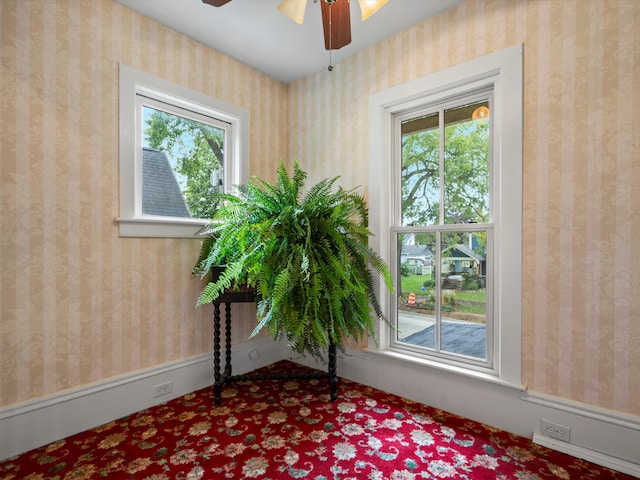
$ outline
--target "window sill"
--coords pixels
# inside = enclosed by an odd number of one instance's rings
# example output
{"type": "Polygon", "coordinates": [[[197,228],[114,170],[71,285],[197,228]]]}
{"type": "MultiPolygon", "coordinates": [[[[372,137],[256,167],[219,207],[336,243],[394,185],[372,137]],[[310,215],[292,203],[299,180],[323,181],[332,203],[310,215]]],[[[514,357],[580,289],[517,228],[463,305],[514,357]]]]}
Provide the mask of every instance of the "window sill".
{"type": "Polygon", "coordinates": [[[368,353],[392,359],[417,365],[444,372],[458,375],[467,379],[473,379],[511,389],[522,393],[527,390],[521,385],[512,383],[500,378],[496,375],[467,368],[457,365],[448,364],[417,356],[389,349],[383,350],[373,349],[369,349],[368,353]]]}
{"type": "Polygon", "coordinates": [[[186,218],[184,219],[168,217],[156,217],[124,218],[118,217],[114,220],[119,226],[119,237],[141,237],[174,238],[201,238],[200,234],[207,223],[207,220],[186,218]]]}

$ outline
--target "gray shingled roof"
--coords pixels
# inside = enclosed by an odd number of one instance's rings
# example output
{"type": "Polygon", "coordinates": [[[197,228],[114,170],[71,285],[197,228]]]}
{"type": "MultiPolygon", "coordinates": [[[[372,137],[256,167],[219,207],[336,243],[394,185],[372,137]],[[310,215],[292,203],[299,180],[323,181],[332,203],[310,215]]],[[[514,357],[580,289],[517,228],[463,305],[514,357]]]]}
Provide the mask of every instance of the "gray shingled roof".
{"type": "Polygon", "coordinates": [[[154,215],[184,217],[191,217],[184,197],[169,161],[164,152],[148,148],[143,148],[142,203],[142,213],[146,215],[154,215]]]}
{"type": "MultiPolygon", "coordinates": [[[[401,251],[403,256],[414,258],[433,258],[433,251],[427,246],[423,245],[402,245],[402,249],[401,251]]],[[[467,257],[479,261],[484,261],[485,257],[475,252],[464,244],[458,244],[456,247],[449,250],[448,256],[456,258],[463,258],[467,257]]],[[[443,250],[447,246],[443,245],[443,250]]]]}
{"type": "Polygon", "coordinates": [[[485,257],[475,252],[464,244],[458,244],[455,248],[451,250],[451,256],[460,258],[465,256],[476,260],[481,261],[485,260],[485,257]]]}
{"type": "Polygon", "coordinates": [[[433,257],[433,252],[428,246],[424,245],[402,245],[402,251],[401,249],[402,254],[408,257],[420,257],[429,258],[433,257]]]}

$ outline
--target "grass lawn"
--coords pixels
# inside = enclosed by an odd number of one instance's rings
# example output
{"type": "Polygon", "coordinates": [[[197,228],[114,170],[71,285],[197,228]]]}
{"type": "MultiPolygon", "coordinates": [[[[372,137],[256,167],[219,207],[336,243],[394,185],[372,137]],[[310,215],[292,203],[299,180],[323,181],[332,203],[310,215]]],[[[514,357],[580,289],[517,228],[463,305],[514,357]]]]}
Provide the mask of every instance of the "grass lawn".
{"type": "MultiPolygon", "coordinates": [[[[471,313],[484,314],[486,310],[486,289],[472,291],[456,290],[455,295],[457,303],[455,307],[455,311],[471,313]],[[474,302],[469,304],[462,302],[474,302]]],[[[425,280],[432,278],[427,275],[412,275],[408,277],[402,277],[402,294],[406,296],[409,293],[414,293],[418,295],[425,295],[434,288],[428,288],[423,291],[422,286],[425,280]]]]}
{"type": "Polygon", "coordinates": [[[410,293],[412,292],[418,294],[422,292],[421,288],[424,281],[432,277],[428,275],[412,275],[408,277],[401,277],[402,289],[402,293],[410,293]]]}

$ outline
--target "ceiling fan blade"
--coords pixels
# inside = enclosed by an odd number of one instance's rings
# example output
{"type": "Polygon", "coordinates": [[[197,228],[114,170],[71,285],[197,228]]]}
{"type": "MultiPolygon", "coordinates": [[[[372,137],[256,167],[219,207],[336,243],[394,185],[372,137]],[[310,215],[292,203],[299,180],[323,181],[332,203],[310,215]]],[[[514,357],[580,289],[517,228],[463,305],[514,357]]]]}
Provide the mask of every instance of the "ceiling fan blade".
{"type": "Polygon", "coordinates": [[[339,49],[351,42],[350,13],[350,5],[349,0],[336,0],[330,5],[324,0],[320,0],[321,5],[325,43],[325,50],[339,49]]]}
{"type": "Polygon", "coordinates": [[[216,7],[220,7],[231,1],[232,0],[202,0],[203,3],[216,7]]]}

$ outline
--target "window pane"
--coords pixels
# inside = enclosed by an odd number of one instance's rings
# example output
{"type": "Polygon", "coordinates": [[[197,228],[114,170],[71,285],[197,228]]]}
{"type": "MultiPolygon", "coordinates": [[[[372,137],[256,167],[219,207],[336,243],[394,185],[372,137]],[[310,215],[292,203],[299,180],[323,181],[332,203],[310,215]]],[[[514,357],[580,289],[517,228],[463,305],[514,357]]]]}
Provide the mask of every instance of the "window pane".
{"type": "Polygon", "coordinates": [[[435,324],[436,274],[435,264],[436,247],[436,233],[411,233],[398,235],[399,268],[400,274],[398,298],[398,319],[397,340],[428,348],[435,348],[435,337],[430,332],[435,324]]]}
{"type": "Polygon", "coordinates": [[[474,360],[486,360],[487,353],[486,263],[486,231],[462,232],[446,232],[439,233],[410,233],[398,234],[399,270],[400,274],[398,298],[397,325],[397,341],[417,347],[468,357],[474,360]],[[437,248],[437,238],[440,238],[440,249],[437,248]]]}
{"type": "Polygon", "coordinates": [[[401,206],[403,226],[412,225],[430,225],[439,223],[440,189],[439,171],[440,157],[439,113],[431,114],[415,118],[402,122],[402,153],[401,178],[402,200],[401,206]]]}
{"type": "Polygon", "coordinates": [[[223,166],[225,130],[188,118],[149,107],[143,106],[143,141],[142,214],[149,215],[202,218],[207,219],[212,217],[217,207],[217,203],[212,201],[211,194],[223,189],[223,166]]]}
{"type": "Polygon", "coordinates": [[[445,130],[444,167],[445,172],[444,191],[444,224],[477,223],[489,222],[489,140],[488,101],[481,101],[444,111],[445,130]]]}
{"type": "Polygon", "coordinates": [[[441,275],[440,308],[441,312],[440,347],[441,351],[482,359],[486,359],[486,313],[486,231],[478,232],[442,232],[441,237],[441,275]]]}

